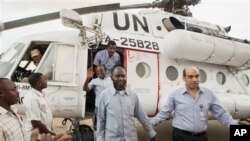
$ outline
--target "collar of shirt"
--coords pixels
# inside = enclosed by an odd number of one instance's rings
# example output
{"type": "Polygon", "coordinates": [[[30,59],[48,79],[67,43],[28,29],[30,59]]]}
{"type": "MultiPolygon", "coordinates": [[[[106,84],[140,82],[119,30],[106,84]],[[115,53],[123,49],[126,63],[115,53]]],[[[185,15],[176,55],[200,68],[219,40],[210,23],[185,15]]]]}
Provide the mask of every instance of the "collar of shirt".
{"type": "MultiPolygon", "coordinates": [[[[187,94],[188,94],[188,91],[185,85],[181,90],[181,94],[184,94],[182,95],[187,94]]],[[[198,92],[200,94],[204,94],[202,87],[198,86],[200,87],[197,89],[199,89],[198,92]]]]}
{"type": "Polygon", "coordinates": [[[106,76],[102,79],[98,77],[97,78],[97,79],[102,80],[106,80],[110,78],[111,79],[109,76],[106,76]]]}
{"type": "Polygon", "coordinates": [[[125,93],[125,90],[121,90],[123,91],[117,91],[115,92],[121,95],[121,96],[125,95],[126,91],[125,93]]]}
{"type": "Polygon", "coordinates": [[[108,51],[109,50],[105,49],[105,53],[107,57],[110,57],[108,53],[108,51]]]}
{"type": "MultiPolygon", "coordinates": [[[[119,90],[118,92],[113,86],[111,89],[111,93],[114,95],[119,94],[119,90]]],[[[125,95],[130,95],[130,93],[129,93],[127,88],[125,88],[124,92],[125,91],[124,95],[127,94],[125,95]]]]}
{"type": "Polygon", "coordinates": [[[31,91],[40,97],[45,97],[45,94],[37,90],[32,88],[31,91]]]}
{"type": "MultiPolygon", "coordinates": [[[[8,111],[4,108],[1,106],[0,107],[0,115],[3,115],[8,113],[12,114],[12,113],[8,111]]],[[[14,111],[12,107],[11,106],[12,111],[16,113],[15,110],[14,111]]]]}

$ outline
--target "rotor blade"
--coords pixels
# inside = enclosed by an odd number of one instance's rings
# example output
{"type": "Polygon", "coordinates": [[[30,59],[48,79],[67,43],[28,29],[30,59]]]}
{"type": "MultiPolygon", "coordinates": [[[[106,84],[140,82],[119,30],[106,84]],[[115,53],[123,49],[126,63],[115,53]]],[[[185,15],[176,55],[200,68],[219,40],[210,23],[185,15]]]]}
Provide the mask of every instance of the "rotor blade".
{"type": "Polygon", "coordinates": [[[41,22],[46,21],[47,21],[59,18],[59,12],[55,12],[53,13],[45,14],[32,17],[25,18],[21,19],[8,22],[3,23],[4,29],[2,30],[6,30],[19,27],[28,25],[41,22]]]}
{"type": "MultiPolygon", "coordinates": [[[[21,19],[7,22],[3,23],[3,30],[6,30],[19,27],[24,26],[41,22],[52,20],[60,18],[59,13],[60,12],[54,12],[52,13],[51,13],[35,16],[21,19]]],[[[118,3],[113,3],[115,4],[110,4],[102,5],[87,7],[72,9],[75,11],[79,13],[80,14],[85,14],[99,12],[109,11],[114,10],[118,10],[120,8],[120,4],[118,3]]]]}
{"type": "Polygon", "coordinates": [[[121,9],[122,10],[129,9],[142,8],[150,8],[154,6],[152,3],[145,3],[141,4],[135,4],[131,5],[121,6],[120,10],[121,9]]]}
{"type": "Polygon", "coordinates": [[[80,14],[84,14],[93,13],[102,12],[115,10],[119,10],[120,8],[120,3],[113,3],[115,4],[110,4],[95,6],[87,7],[72,9],[75,11],[80,14]]]}

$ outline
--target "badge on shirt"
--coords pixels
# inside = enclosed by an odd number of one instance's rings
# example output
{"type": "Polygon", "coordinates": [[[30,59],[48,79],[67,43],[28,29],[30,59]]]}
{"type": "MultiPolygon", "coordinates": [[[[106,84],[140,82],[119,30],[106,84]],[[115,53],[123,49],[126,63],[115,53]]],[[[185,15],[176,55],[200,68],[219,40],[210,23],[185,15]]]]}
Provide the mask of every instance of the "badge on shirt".
{"type": "Polygon", "coordinates": [[[199,105],[200,109],[200,120],[202,121],[206,120],[204,111],[203,110],[203,105],[201,104],[199,105]]]}
{"type": "Polygon", "coordinates": [[[204,111],[200,111],[200,120],[202,121],[206,120],[204,111]]]}

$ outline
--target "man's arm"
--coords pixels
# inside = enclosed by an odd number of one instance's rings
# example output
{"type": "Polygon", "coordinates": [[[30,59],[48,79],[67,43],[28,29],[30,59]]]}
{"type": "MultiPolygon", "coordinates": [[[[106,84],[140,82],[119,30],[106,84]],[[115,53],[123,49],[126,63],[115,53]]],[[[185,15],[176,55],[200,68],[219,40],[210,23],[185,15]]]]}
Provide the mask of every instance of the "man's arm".
{"type": "MultiPolygon", "coordinates": [[[[41,141],[71,141],[72,139],[73,138],[69,135],[64,134],[62,133],[58,133],[60,134],[56,134],[55,136],[48,134],[42,134],[41,137],[41,141]]],[[[32,134],[31,137],[30,141],[36,141],[38,140],[39,130],[37,129],[35,129],[32,134]]]]}
{"type": "Polygon", "coordinates": [[[46,135],[48,133],[52,135],[54,135],[56,134],[52,132],[47,129],[47,128],[41,121],[37,120],[31,120],[31,125],[32,123],[33,128],[38,128],[41,134],[45,133],[46,135]]]}
{"type": "Polygon", "coordinates": [[[118,66],[121,65],[121,59],[119,53],[117,53],[118,59],[116,66],[117,64],[118,66]]]}
{"type": "Polygon", "coordinates": [[[98,106],[97,121],[97,134],[96,132],[97,137],[97,141],[105,141],[105,134],[106,118],[106,111],[105,102],[106,100],[103,93],[102,92],[98,106]]]}
{"type": "Polygon", "coordinates": [[[26,116],[32,121],[30,121],[34,129],[37,128],[39,128],[40,132],[43,133],[52,133],[50,134],[54,135],[54,133],[48,130],[46,126],[41,122],[41,115],[39,103],[36,99],[32,99],[32,98],[25,97],[24,100],[24,104],[26,116]]]}
{"type": "Polygon", "coordinates": [[[92,67],[88,69],[87,72],[87,76],[83,86],[83,90],[85,91],[89,91],[90,90],[88,86],[88,85],[90,81],[93,77],[94,73],[93,68],[92,67]]]}
{"type": "Polygon", "coordinates": [[[147,114],[146,116],[146,112],[143,109],[136,94],[135,95],[135,109],[134,113],[135,111],[135,116],[148,131],[148,134],[151,140],[151,141],[155,141],[156,132],[155,131],[153,128],[153,127],[149,120],[147,114]]]}
{"type": "Polygon", "coordinates": [[[170,118],[171,114],[174,109],[174,100],[173,93],[171,93],[168,97],[166,102],[158,114],[150,121],[153,126],[156,126],[157,125],[168,118],[170,118]]]}
{"type": "Polygon", "coordinates": [[[238,123],[237,121],[233,119],[231,115],[222,105],[218,98],[212,93],[212,103],[210,107],[210,110],[213,116],[215,116],[218,120],[219,122],[228,127],[231,125],[237,125],[238,123]]]}
{"type": "Polygon", "coordinates": [[[93,63],[95,66],[100,65],[100,59],[102,58],[101,55],[100,51],[96,53],[93,63]]]}
{"type": "Polygon", "coordinates": [[[6,141],[3,130],[0,128],[0,141],[6,141]]]}

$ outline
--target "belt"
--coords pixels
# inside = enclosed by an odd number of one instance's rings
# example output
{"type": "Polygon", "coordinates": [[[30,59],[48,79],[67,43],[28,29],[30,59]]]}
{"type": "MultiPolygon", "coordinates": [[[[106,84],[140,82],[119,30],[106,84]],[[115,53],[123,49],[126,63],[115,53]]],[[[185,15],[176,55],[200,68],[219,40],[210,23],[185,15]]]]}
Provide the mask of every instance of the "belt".
{"type": "Polygon", "coordinates": [[[175,130],[183,133],[186,134],[193,136],[202,136],[206,134],[206,131],[200,132],[192,132],[180,129],[174,127],[175,130]]]}

